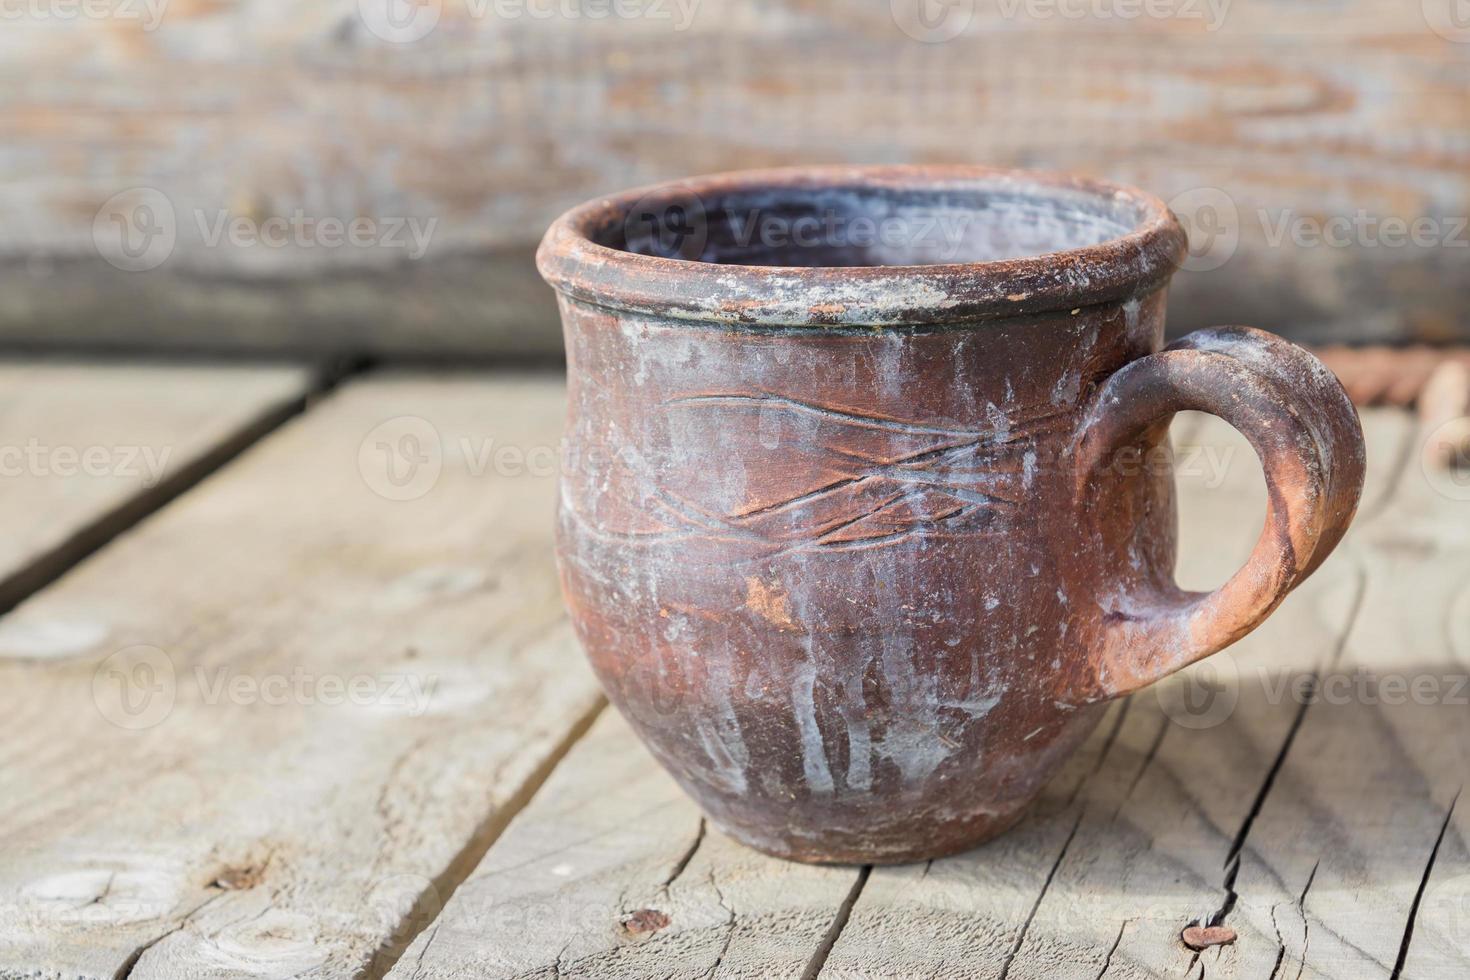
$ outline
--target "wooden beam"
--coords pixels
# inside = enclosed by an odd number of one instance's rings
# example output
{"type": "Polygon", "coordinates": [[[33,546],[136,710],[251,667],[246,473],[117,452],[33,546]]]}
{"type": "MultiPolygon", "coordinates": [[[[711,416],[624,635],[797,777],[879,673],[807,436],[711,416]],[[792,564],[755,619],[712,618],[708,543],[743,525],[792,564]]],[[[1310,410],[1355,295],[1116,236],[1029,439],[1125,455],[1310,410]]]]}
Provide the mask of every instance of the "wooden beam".
{"type": "MultiPolygon", "coordinates": [[[[1470,339],[1470,299],[1460,285],[1470,270],[1469,43],[1429,4],[1339,3],[1330,14],[1257,0],[1163,4],[1173,17],[1079,18],[1048,2],[946,4],[964,29],[944,44],[915,40],[888,6],[789,0],[752,7],[734,0],[649,4],[669,17],[497,16],[503,10],[580,8],[575,4],[434,3],[435,29],[414,43],[394,43],[369,28],[371,2],[323,9],[282,26],[259,0],[167,4],[152,29],[143,17],[7,19],[0,152],[0,341],[12,345],[234,350],[351,350],[396,355],[555,355],[560,343],[551,296],[531,270],[531,250],[560,210],[615,189],[702,172],[805,162],[970,162],[1086,171],[1136,183],[1163,195],[1193,226],[1201,259],[1175,281],[1174,328],[1242,321],[1315,342],[1470,339]],[[167,219],[173,243],[158,267],[130,273],[109,262],[133,218],[167,219]],[[365,245],[340,245],[322,220],[370,223],[365,245]],[[300,220],[306,231],[271,235],[267,223],[300,220]],[[422,250],[402,228],[413,221],[425,233],[422,250]]],[[[142,15],[150,0],[121,5],[142,15]]]]}

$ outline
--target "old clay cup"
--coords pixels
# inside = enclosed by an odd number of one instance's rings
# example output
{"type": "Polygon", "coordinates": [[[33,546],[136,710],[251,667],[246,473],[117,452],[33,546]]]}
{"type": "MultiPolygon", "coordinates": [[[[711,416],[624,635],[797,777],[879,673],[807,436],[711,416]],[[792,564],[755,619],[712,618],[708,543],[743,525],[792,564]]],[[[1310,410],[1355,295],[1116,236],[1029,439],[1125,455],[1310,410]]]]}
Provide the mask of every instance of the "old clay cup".
{"type": "Polygon", "coordinates": [[[771,170],[695,179],[593,200],[558,219],[540,247],[538,268],[558,293],[569,363],[568,459],[560,490],[558,560],[571,619],[602,685],[648,747],[720,829],[763,851],[803,861],[881,863],[930,858],[974,846],[1009,827],[1097,722],[1106,704],[1222,648],[1255,628],[1335,547],[1355,511],[1365,466],[1358,416],[1337,381],[1312,355],[1270,334],[1241,326],[1203,330],[1163,348],[1166,287],[1187,246],[1177,219],[1152,195],[1093,180],[960,166],[771,170]],[[1167,423],[1177,410],[1209,411],[1236,426],[1258,451],[1268,485],[1268,518],[1248,562],[1216,592],[1188,593],[1174,585],[1176,522],[1172,475],[1147,461],[1167,452],[1167,423]]]}

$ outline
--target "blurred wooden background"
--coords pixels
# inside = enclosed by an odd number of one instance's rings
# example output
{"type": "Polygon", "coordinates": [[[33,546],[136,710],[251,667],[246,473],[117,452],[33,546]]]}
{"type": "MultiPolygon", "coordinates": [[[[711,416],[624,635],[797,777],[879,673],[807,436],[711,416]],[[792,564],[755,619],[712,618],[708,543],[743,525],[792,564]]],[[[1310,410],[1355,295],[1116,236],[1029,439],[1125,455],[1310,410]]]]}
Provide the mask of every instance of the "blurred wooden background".
{"type": "Polygon", "coordinates": [[[1170,326],[1177,331],[1219,321],[1252,323],[1310,342],[1470,341],[1470,19],[1458,0],[892,0],[465,0],[15,0],[0,17],[0,347],[357,353],[438,358],[554,358],[561,346],[550,294],[532,270],[533,246],[556,213],[596,193],[685,174],[799,162],[976,162],[1077,170],[1133,182],[1171,199],[1196,236],[1194,267],[1176,278],[1170,326]],[[324,218],[358,225],[359,244],[335,244],[324,218]]]}

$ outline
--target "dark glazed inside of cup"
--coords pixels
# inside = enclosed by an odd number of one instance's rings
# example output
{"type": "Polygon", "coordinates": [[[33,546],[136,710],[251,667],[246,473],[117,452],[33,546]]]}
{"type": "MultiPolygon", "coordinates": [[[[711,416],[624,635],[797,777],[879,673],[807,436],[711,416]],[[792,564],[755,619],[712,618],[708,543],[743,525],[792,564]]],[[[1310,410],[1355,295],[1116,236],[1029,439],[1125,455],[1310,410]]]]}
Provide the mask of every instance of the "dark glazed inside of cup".
{"type": "Polygon", "coordinates": [[[1077,308],[1138,297],[1163,287],[1186,253],[1185,233],[1163,202],[1144,192],[1091,178],[963,166],[819,167],[742,172],[683,180],[599,198],[568,211],[551,226],[537,254],[540,272],[567,300],[665,318],[760,326],[935,326],[1077,308]]]}
{"type": "Polygon", "coordinates": [[[700,196],[676,185],[633,201],[629,211],[591,232],[591,240],[608,248],[649,256],[728,265],[779,267],[870,267],[984,263],[1072,250],[1120,238],[1133,231],[1148,214],[1135,199],[1086,192],[1011,185],[930,188],[854,184],[850,186],[751,186],[700,196]]]}

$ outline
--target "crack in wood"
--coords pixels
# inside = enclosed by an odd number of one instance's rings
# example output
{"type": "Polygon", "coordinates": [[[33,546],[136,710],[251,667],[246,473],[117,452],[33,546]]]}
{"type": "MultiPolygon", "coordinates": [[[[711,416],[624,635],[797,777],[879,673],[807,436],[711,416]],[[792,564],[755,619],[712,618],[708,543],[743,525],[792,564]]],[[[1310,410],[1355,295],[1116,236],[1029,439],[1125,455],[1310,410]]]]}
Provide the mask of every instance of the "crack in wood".
{"type": "Polygon", "coordinates": [[[1034,918],[1068,851],[1079,830],[1086,813],[1085,807],[1078,815],[1070,831],[1050,869],[1035,900],[1030,909],[1020,931],[1003,964],[998,980],[1007,980],[1011,967],[1023,944],[1034,918]]]}
{"type": "Polygon", "coordinates": [[[1311,888],[1320,865],[1320,859],[1315,862],[1297,902],[1297,908],[1303,924],[1303,940],[1302,953],[1295,980],[1301,980],[1305,968],[1310,938],[1310,921],[1305,912],[1305,903],[1307,895],[1311,888]]]}
{"type": "Polygon", "coordinates": [[[1142,763],[1136,772],[1127,790],[1114,815],[1114,820],[1120,814],[1155,759],[1169,730],[1172,726],[1172,720],[1166,715],[1162,720],[1159,729],[1151,743],[1142,763]]]}
{"type": "Polygon", "coordinates": [[[215,901],[223,897],[224,893],[217,893],[200,902],[191,909],[175,924],[166,931],[137,947],[123,962],[114,974],[113,980],[129,980],[135,968],[145,954],[164,940],[181,931],[201,912],[215,901]]]}
{"type": "Polygon", "coordinates": [[[1099,750],[1095,764],[1073,787],[1067,798],[1065,809],[1069,809],[1075,805],[1082,792],[1090,785],[1092,778],[1101,772],[1122,729],[1134,699],[1131,694],[1123,698],[1110,727],[1099,750]]]}
{"type": "MultiPolygon", "coordinates": [[[[1356,578],[1356,591],[1340,632],[1325,665],[1314,671],[1307,679],[1306,688],[1275,758],[1234,838],[1225,859],[1225,876],[1221,887],[1225,894],[1220,906],[1203,924],[1211,926],[1221,925],[1238,904],[1239,896],[1235,889],[1245,844],[1256,821],[1261,813],[1314,702],[1322,674],[1337,664],[1366,602],[1367,586],[1361,567],[1356,578]]],[[[1196,951],[1191,962],[1197,962],[1200,954],[1196,951]]]]}
{"type": "Polygon", "coordinates": [[[1113,957],[1120,945],[1127,927],[1133,920],[1129,919],[1125,919],[1120,924],[1117,935],[1105,958],[1102,967],[1094,980],[1103,980],[1110,968],[1113,957]]]}
{"type": "Polygon", "coordinates": [[[1273,905],[1271,909],[1271,920],[1278,947],[1277,954],[1268,980],[1276,980],[1284,960],[1287,950],[1277,917],[1277,911],[1280,905],[1273,905]]]}
{"type": "Polygon", "coordinates": [[[873,865],[863,865],[859,871],[855,882],[839,907],[823,938],[802,973],[800,980],[815,980],[819,975],[848,922],[852,912],[873,870],[873,865]]]}
{"type": "Polygon", "coordinates": [[[1397,959],[1389,980],[1399,980],[1406,963],[1413,937],[1415,922],[1442,844],[1455,810],[1462,787],[1457,791],[1448,808],[1429,856],[1422,876],[1409,910],[1397,959]]]}
{"type": "Polygon", "coordinates": [[[670,874],[662,884],[661,890],[665,893],[687,868],[706,836],[707,824],[707,818],[700,816],[697,832],[692,844],[687,850],[676,862],[670,874]]]}
{"type": "Polygon", "coordinates": [[[575,723],[506,802],[492,811],[443,870],[433,878],[395,928],[370,959],[366,967],[355,975],[354,980],[382,980],[422,932],[437,922],[455,892],[469,877],[515,816],[525,808],[562,760],[587,732],[608,702],[600,696],[575,723]],[[436,915],[429,917],[417,914],[421,908],[436,905],[436,915]]]}

